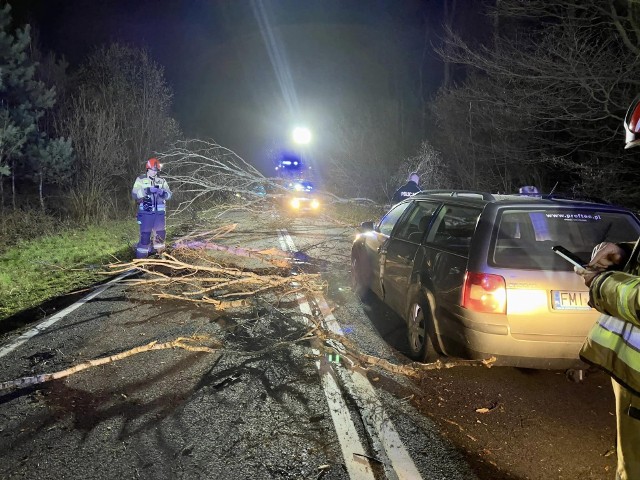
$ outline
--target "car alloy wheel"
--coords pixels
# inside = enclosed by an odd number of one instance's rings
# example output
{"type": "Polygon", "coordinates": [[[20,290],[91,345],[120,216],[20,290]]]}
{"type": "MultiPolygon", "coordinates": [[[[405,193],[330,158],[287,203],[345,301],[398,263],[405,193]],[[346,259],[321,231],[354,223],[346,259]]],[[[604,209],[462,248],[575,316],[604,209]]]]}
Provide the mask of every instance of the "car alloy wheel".
{"type": "Polygon", "coordinates": [[[409,316],[407,324],[407,336],[409,344],[410,354],[411,358],[420,362],[433,361],[437,357],[431,341],[429,337],[428,321],[428,317],[425,317],[425,312],[422,303],[418,301],[412,301],[408,314],[409,316]]]}

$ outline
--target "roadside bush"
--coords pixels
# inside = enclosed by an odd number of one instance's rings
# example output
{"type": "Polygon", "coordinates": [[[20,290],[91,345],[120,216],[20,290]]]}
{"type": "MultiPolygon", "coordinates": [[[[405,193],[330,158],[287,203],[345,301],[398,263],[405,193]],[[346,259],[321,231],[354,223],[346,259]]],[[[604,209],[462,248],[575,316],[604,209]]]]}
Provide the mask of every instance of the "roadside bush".
{"type": "Polygon", "coordinates": [[[135,218],[135,206],[133,201],[131,200],[129,192],[113,192],[108,190],[80,191],[72,188],[65,200],[69,215],[81,224],[99,224],[111,220],[120,220],[128,218],[135,218]]]}
{"type": "Polygon", "coordinates": [[[20,241],[41,237],[41,236],[54,234],[62,229],[70,226],[71,222],[61,220],[54,216],[48,215],[38,208],[27,208],[15,210],[6,208],[0,217],[0,252],[11,246],[16,244],[20,241]]]}

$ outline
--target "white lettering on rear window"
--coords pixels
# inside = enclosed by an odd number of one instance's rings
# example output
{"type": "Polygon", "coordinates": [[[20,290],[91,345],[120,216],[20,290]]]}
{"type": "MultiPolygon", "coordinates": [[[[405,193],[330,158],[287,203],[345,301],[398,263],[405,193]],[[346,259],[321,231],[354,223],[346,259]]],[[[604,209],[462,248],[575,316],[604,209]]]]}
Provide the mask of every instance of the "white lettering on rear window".
{"type": "Polygon", "coordinates": [[[546,213],[546,218],[554,218],[567,220],[588,221],[598,221],[602,219],[601,215],[597,214],[573,213],[546,213]]]}

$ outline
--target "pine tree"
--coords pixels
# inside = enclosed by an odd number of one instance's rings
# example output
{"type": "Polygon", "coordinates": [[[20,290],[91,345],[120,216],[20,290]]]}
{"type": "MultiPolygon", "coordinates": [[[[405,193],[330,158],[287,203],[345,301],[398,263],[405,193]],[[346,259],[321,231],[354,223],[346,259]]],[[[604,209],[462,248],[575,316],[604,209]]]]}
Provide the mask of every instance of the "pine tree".
{"type": "Polygon", "coordinates": [[[15,209],[16,185],[16,177],[19,172],[32,173],[27,170],[34,167],[41,173],[42,166],[38,159],[46,159],[45,163],[55,161],[67,163],[71,160],[70,143],[60,140],[66,147],[61,148],[58,140],[55,145],[49,146],[50,139],[39,128],[38,121],[55,103],[55,89],[47,87],[35,77],[36,65],[28,55],[31,38],[29,25],[11,32],[10,4],[0,8],[0,178],[10,175],[12,180],[12,202],[15,209]]]}

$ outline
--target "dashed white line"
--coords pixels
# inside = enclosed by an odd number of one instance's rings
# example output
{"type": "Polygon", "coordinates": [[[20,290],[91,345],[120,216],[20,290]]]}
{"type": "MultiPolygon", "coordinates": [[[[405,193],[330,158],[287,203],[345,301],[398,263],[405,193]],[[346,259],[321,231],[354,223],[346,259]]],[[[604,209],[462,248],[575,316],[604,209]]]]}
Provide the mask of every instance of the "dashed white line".
{"type": "MultiPolygon", "coordinates": [[[[360,407],[366,426],[383,451],[381,455],[386,472],[389,478],[400,480],[418,480],[422,478],[418,470],[402,442],[398,433],[378,398],[373,387],[364,374],[354,370],[344,370],[353,384],[355,392],[350,392],[360,407]]],[[[330,404],[330,408],[349,474],[351,479],[362,478],[352,475],[349,466],[356,456],[360,463],[369,460],[354,451],[354,442],[351,438],[352,432],[342,432],[343,425],[350,425],[355,431],[355,426],[348,414],[347,408],[335,379],[330,363],[325,358],[319,367],[322,376],[325,393],[330,404]],[[344,414],[334,416],[334,411],[337,407],[344,414]],[[347,450],[343,445],[343,435],[347,450]],[[337,401],[332,397],[341,397],[337,401]]],[[[336,335],[344,335],[342,330],[322,294],[317,294],[314,299],[323,317],[325,326],[336,335]]],[[[296,248],[294,242],[286,230],[279,230],[279,240],[283,249],[295,252],[296,248]]],[[[311,309],[306,301],[301,299],[300,304],[301,312],[311,315],[311,309]]],[[[356,431],[357,445],[365,452],[356,431]]]]}
{"type": "MultiPolygon", "coordinates": [[[[333,423],[335,428],[349,478],[353,480],[376,480],[365,450],[356,428],[350,416],[349,411],[336,380],[331,364],[322,356],[319,362],[315,362],[321,377],[321,381],[333,423]]],[[[278,230],[279,240],[282,250],[295,251],[295,246],[292,239],[285,230],[278,230]]],[[[303,314],[311,316],[312,310],[305,296],[300,294],[297,297],[300,310],[303,314]]],[[[313,350],[314,354],[319,355],[319,350],[313,350]]]]}

